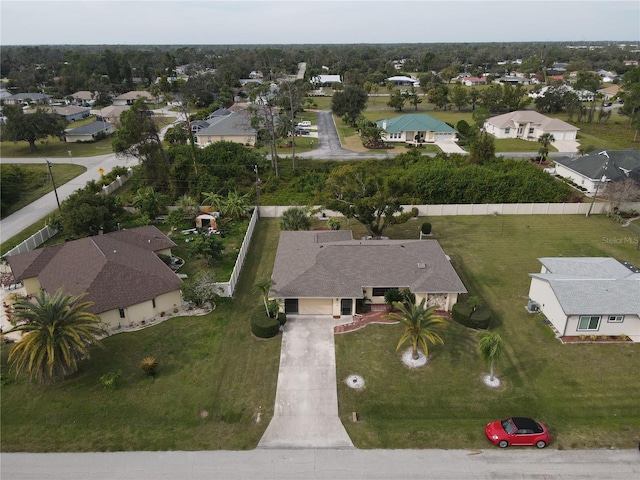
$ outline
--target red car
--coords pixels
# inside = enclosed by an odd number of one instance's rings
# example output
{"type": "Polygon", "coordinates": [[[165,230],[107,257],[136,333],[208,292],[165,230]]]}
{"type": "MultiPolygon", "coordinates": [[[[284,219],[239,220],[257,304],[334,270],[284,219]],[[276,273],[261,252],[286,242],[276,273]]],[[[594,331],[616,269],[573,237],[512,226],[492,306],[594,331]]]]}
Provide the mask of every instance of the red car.
{"type": "Polygon", "coordinates": [[[505,418],[507,419],[491,422],[485,426],[485,433],[489,441],[498,446],[504,448],[510,445],[534,445],[539,448],[544,448],[550,443],[550,437],[547,428],[541,423],[529,418],[519,417],[505,418]]]}

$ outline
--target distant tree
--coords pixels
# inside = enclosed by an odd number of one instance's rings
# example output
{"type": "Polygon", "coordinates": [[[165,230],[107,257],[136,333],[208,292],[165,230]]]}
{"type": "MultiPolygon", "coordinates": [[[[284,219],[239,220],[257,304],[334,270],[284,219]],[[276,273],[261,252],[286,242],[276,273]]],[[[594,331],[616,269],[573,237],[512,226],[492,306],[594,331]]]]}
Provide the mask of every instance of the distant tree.
{"type": "Polygon", "coordinates": [[[472,111],[475,111],[476,107],[477,104],[480,99],[480,91],[474,88],[470,88],[472,89],[469,91],[469,95],[468,97],[472,107],[472,111]]]}
{"type": "Polygon", "coordinates": [[[246,216],[249,208],[249,194],[239,194],[237,190],[232,190],[228,192],[227,198],[224,201],[222,211],[223,215],[232,219],[239,219],[246,216]]]}
{"type": "Polygon", "coordinates": [[[138,189],[133,197],[132,202],[134,207],[139,209],[149,220],[153,220],[164,211],[168,203],[168,199],[166,196],[154,191],[153,187],[145,187],[138,189]]]}
{"type": "Polygon", "coordinates": [[[170,145],[177,144],[183,145],[187,143],[188,135],[185,129],[184,125],[176,125],[169,128],[165,133],[164,138],[170,145]]]}
{"type": "Polygon", "coordinates": [[[408,100],[410,104],[414,106],[414,111],[417,111],[418,107],[419,104],[423,102],[423,98],[419,96],[418,90],[414,87],[412,86],[409,91],[408,94],[408,100]]]}
{"type": "Polygon", "coordinates": [[[430,102],[435,104],[436,108],[446,110],[447,106],[449,103],[449,87],[443,84],[437,84],[435,88],[430,91],[428,95],[430,102]]]}
{"type": "Polygon", "coordinates": [[[122,221],[126,214],[118,196],[110,195],[101,195],[88,188],[86,188],[75,192],[62,203],[60,218],[64,233],[68,236],[83,237],[91,235],[96,235],[101,231],[106,233],[117,229],[117,224],[122,221]]]}
{"type": "Polygon", "coordinates": [[[493,137],[486,133],[481,133],[473,142],[470,148],[469,163],[478,164],[484,164],[495,157],[495,143],[493,137]]]}
{"type": "Polygon", "coordinates": [[[138,159],[144,168],[148,185],[164,190],[168,184],[169,160],[160,138],[160,132],[143,99],[139,98],[130,109],[123,112],[120,117],[121,126],[117,131],[112,143],[117,156],[122,157],[132,156],[138,159]]]}
{"type": "Polygon", "coordinates": [[[402,111],[403,108],[408,98],[407,94],[403,93],[398,90],[394,90],[391,94],[387,103],[388,106],[398,111],[402,111]]]}
{"type": "Polygon", "coordinates": [[[345,120],[350,126],[355,127],[357,119],[361,113],[365,108],[367,100],[367,95],[361,86],[346,86],[343,91],[334,93],[331,104],[333,112],[337,115],[345,120]]]}
{"type": "Polygon", "coordinates": [[[466,88],[460,85],[455,85],[451,91],[451,100],[454,105],[460,110],[469,103],[469,98],[468,93],[466,88]]]}
{"type": "Polygon", "coordinates": [[[365,117],[361,115],[358,120],[357,125],[359,130],[363,145],[368,148],[379,148],[384,146],[384,142],[382,140],[383,129],[377,126],[377,124],[369,120],[365,117]]]}
{"type": "Polygon", "coordinates": [[[549,145],[555,141],[554,135],[548,132],[543,134],[539,137],[537,141],[541,144],[541,146],[538,151],[540,158],[540,163],[545,162],[547,158],[549,151],[549,145]]]}
{"type": "Polygon", "coordinates": [[[441,70],[439,74],[441,78],[450,84],[452,79],[456,77],[459,73],[459,69],[455,66],[454,65],[450,65],[441,70]]]}
{"type": "Polygon", "coordinates": [[[304,208],[296,207],[291,207],[282,213],[282,216],[280,222],[280,226],[281,230],[290,230],[294,231],[303,230],[309,230],[311,225],[310,220],[304,208]]]}
{"type": "Polygon", "coordinates": [[[2,140],[15,141],[28,141],[30,151],[36,151],[36,141],[42,139],[52,136],[60,137],[64,135],[67,122],[56,115],[48,113],[39,108],[33,113],[25,114],[20,106],[16,105],[8,105],[4,107],[4,114],[7,118],[6,123],[2,128],[2,140]]]}
{"type": "Polygon", "coordinates": [[[622,181],[612,182],[607,182],[604,191],[605,194],[610,203],[611,208],[614,210],[618,210],[623,203],[640,201],[640,187],[633,179],[626,179],[622,181]]]}
{"type": "Polygon", "coordinates": [[[325,208],[341,212],[346,218],[354,218],[365,226],[370,234],[375,237],[380,237],[389,225],[405,223],[412,217],[411,211],[403,213],[401,196],[406,190],[406,186],[395,179],[391,178],[376,170],[376,163],[371,161],[364,161],[357,164],[344,165],[335,169],[330,173],[323,193],[325,199],[324,204],[325,208]]]}
{"type": "Polygon", "coordinates": [[[23,297],[14,304],[14,315],[26,321],[19,324],[8,332],[17,332],[22,334],[21,340],[11,349],[8,359],[17,374],[28,373],[31,380],[35,380],[39,383],[47,383],[61,379],[77,371],[79,362],[83,359],[89,358],[91,345],[99,344],[99,339],[107,334],[98,316],[87,311],[92,302],[81,302],[82,296],[67,295],[60,289],[52,296],[44,290],[40,290],[33,298],[23,297]]]}
{"type": "Polygon", "coordinates": [[[201,235],[196,237],[189,245],[190,254],[195,255],[193,256],[204,258],[209,266],[211,266],[223,258],[224,245],[217,235],[201,235]]]}

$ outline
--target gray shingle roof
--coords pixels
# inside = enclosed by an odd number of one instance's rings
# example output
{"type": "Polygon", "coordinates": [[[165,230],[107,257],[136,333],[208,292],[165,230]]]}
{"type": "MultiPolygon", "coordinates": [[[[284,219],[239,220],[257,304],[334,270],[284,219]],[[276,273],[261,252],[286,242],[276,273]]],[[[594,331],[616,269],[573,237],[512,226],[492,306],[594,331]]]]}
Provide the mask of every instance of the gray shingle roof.
{"type": "Polygon", "coordinates": [[[228,114],[214,117],[208,117],[207,121],[209,126],[201,129],[195,134],[196,136],[219,135],[236,135],[255,134],[256,130],[251,125],[250,119],[245,114],[228,114]]]}
{"type": "Polygon", "coordinates": [[[612,181],[623,180],[630,177],[634,178],[640,175],[640,151],[632,149],[615,151],[605,150],[610,159],[607,163],[607,156],[598,154],[604,149],[597,149],[586,155],[574,158],[568,157],[562,157],[555,159],[556,163],[574,171],[587,178],[594,180],[599,179],[604,174],[606,178],[612,181]],[[602,170],[606,162],[607,166],[605,171],[602,170]],[[636,175],[630,175],[631,172],[636,173],[636,175]]]}
{"type": "Polygon", "coordinates": [[[274,296],[280,298],[316,298],[341,297],[362,298],[362,287],[409,287],[413,293],[466,293],[465,287],[436,240],[353,240],[350,231],[316,231],[290,232],[281,232],[273,274],[274,285],[274,296]]]}
{"type": "Polygon", "coordinates": [[[51,294],[62,287],[66,293],[76,295],[87,293],[85,300],[95,303],[89,310],[95,314],[140,303],[180,288],[182,281],[154,252],[176,245],[153,226],[146,226],[77,240],[9,257],[9,262],[16,279],[20,280],[37,277],[42,288],[51,294]]]}
{"type": "Polygon", "coordinates": [[[613,258],[601,257],[577,258],[539,258],[540,262],[546,267],[549,273],[530,274],[531,277],[540,279],[548,282],[566,315],[575,315],[630,314],[640,315],[640,274],[632,271],[613,258]]]}
{"type": "Polygon", "coordinates": [[[541,126],[544,131],[552,131],[556,130],[569,131],[577,131],[579,128],[561,120],[554,118],[548,117],[537,112],[529,110],[522,110],[508,113],[489,118],[485,121],[500,128],[513,127],[518,124],[525,124],[530,123],[541,126]]]}
{"type": "Polygon", "coordinates": [[[107,129],[113,126],[111,123],[102,121],[96,121],[89,124],[84,125],[67,131],[66,133],[70,135],[87,135],[96,133],[107,129]]]}

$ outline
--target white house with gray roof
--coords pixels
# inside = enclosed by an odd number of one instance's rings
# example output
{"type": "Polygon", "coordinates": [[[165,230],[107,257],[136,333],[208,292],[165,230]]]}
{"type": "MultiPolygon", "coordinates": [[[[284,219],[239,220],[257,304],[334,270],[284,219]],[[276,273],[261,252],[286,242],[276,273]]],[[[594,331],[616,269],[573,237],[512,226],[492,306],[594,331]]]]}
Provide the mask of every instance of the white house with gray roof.
{"type": "Polygon", "coordinates": [[[613,336],[628,335],[634,342],[640,342],[640,270],[631,265],[622,263],[612,258],[604,257],[574,257],[572,258],[539,258],[542,265],[541,273],[532,273],[529,297],[550,322],[559,337],[578,336],[584,335],[613,336]]]}
{"type": "Polygon", "coordinates": [[[532,141],[537,141],[539,137],[546,133],[551,133],[554,137],[555,141],[563,141],[568,140],[575,141],[579,128],[561,120],[555,118],[551,118],[534,111],[528,110],[521,110],[500,115],[487,119],[484,124],[484,130],[488,133],[499,139],[508,138],[517,138],[532,141]]]}
{"type": "Polygon", "coordinates": [[[386,291],[393,288],[401,289],[408,288],[416,297],[416,303],[426,297],[428,306],[435,306],[449,312],[458,299],[458,295],[467,291],[444,252],[436,240],[354,240],[351,231],[281,231],[272,278],[275,284],[270,295],[278,300],[286,313],[341,316],[356,314],[356,302],[365,299],[372,304],[383,304],[386,291]]]}
{"type": "Polygon", "coordinates": [[[194,134],[196,146],[203,147],[219,141],[229,141],[242,144],[246,146],[254,146],[256,141],[257,131],[251,125],[251,121],[248,115],[241,113],[235,113],[226,109],[226,113],[215,116],[211,115],[205,120],[209,125],[201,129],[194,134]]]}

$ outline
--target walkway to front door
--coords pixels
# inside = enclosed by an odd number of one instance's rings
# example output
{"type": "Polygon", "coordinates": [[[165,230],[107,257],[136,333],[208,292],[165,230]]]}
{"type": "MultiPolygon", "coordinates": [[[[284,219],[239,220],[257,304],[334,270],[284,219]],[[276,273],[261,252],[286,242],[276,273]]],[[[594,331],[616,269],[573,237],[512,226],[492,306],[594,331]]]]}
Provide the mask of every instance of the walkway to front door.
{"type": "Polygon", "coordinates": [[[301,316],[289,315],[283,335],[274,416],[258,445],[259,448],[353,448],[353,444],[339,418],[338,413],[334,335],[334,322],[331,316],[301,316]]]}

